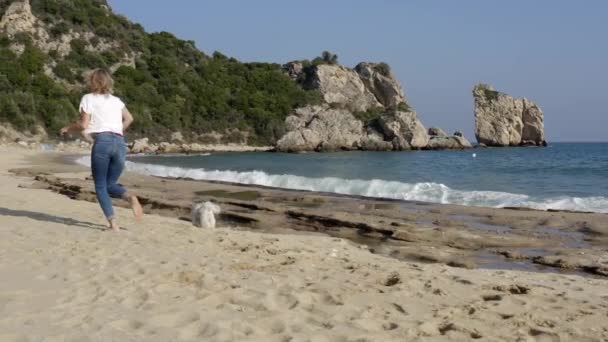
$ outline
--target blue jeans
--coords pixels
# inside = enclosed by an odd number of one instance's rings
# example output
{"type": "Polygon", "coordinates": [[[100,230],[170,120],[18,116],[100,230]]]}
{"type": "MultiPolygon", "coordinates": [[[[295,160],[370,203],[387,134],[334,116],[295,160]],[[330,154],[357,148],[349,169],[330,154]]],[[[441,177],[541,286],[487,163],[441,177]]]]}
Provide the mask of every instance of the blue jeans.
{"type": "Polygon", "coordinates": [[[92,149],[91,160],[92,173],[94,181],[97,198],[105,216],[109,220],[114,219],[114,211],[111,198],[124,198],[126,190],[117,182],[124,168],[127,149],[126,144],[123,137],[108,133],[97,133],[95,136],[95,141],[92,149]]]}

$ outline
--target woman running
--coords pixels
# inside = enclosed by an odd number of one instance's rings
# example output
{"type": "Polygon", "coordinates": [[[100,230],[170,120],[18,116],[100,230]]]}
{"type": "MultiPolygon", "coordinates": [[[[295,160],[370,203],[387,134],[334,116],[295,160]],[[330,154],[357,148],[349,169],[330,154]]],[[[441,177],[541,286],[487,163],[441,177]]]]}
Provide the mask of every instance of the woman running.
{"type": "Polygon", "coordinates": [[[129,192],[121,185],[117,183],[124,168],[127,149],[123,134],[134,121],[133,117],[124,104],[118,97],[112,95],[113,79],[108,71],[101,69],[97,69],[89,77],[89,93],[82,98],[79,109],[81,116],[79,121],[61,129],[60,134],[64,135],[71,131],[79,131],[94,138],[91,156],[91,165],[97,199],[109,224],[109,229],[115,232],[119,232],[120,228],[117,222],[112,204],[111,197],[123,199],[129,201],[136,219],[141,219],[143,211],[137,197],[129,192]]]}

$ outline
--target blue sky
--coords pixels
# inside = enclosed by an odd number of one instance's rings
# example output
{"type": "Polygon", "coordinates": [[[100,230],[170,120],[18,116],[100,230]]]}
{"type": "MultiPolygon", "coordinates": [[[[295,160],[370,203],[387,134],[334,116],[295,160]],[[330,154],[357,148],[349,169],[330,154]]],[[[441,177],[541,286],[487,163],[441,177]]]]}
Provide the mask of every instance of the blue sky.
{"type": "Polygon", "coordinates": [[[176,0],[170,1],[148,0],[108,0],[114,10],[141,24],[149,31],[168,31],[183,39],[193,40],[206,53],[218,51],[243,61],[264,61],[282,63],[296,59],[313,58],[326,49],[338,54],[342,64],[352,67],[361,61],[383,61],[389,63],[404,86],[409,101],[419,114],[426,127],[438,126],[450,131],[461,129],[473,140],[474,119],[471,89],[478,82],[490,83],[499,90],[520,97],[524,96],[538,103],[545,111],[546,133],[550,141],[608,141],[608,25],[608,1],[524,0],[419,0],[319,0],[297,1],[273,0],[176,0]]]}

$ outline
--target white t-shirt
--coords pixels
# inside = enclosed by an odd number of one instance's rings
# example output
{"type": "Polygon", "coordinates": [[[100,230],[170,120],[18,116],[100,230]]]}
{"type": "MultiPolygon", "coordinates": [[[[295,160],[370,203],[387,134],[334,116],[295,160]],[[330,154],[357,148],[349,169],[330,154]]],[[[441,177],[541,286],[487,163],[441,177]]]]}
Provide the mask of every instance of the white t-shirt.
{"type": "Polygon", "coordinates": [[[122,135],[123,134],[122,111],[125,107],[125,105],[119,98],[109,94],[95,94],[91,93],[84,96],[83,97],[80,104],[80,111],[91,115],[91,120],[89,126],[84,133],[87,134],[105,132],[111,132],[122,135]]]}

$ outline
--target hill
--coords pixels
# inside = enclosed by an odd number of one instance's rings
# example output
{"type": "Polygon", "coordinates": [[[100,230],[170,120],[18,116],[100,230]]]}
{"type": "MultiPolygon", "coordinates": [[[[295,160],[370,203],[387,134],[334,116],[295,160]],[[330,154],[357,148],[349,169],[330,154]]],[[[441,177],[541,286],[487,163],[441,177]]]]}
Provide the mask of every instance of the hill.
{"type": "Polygon", "coordinates": [[[207,55],[199,50],[192,41],[182,40],[167,32],[147,33],[142,26],[114,13],[105,0],[0,0],[0,121],[8,122],[20,130],[34,130],[41,126],[52,135],[61,127],[78,116],[77,108],[80,97],[86,90],[84,86],[87,71],[100,67],[108,68],[113,72],[116,80],[115,93],[123,98],[137,119],[131,134],[166,139],[173,131],[180,131],[191,141],[202,141],[221,133],[223,140],[263,144],[273,143],[285,133],[285,118],[296,108],[320,103],[321,97],[316,89],[307,90],[290,77],[279,64],[263,63],[244,63],[217,52],[207,55]]]}

